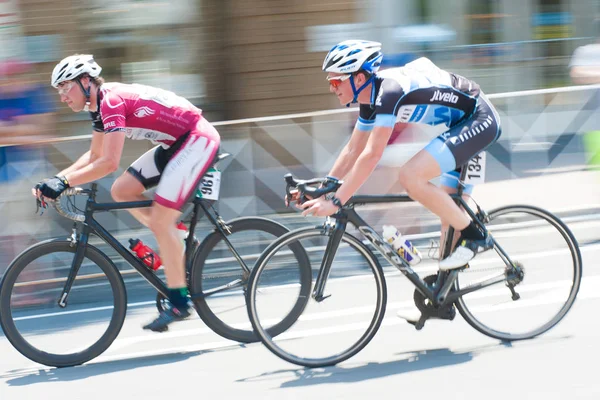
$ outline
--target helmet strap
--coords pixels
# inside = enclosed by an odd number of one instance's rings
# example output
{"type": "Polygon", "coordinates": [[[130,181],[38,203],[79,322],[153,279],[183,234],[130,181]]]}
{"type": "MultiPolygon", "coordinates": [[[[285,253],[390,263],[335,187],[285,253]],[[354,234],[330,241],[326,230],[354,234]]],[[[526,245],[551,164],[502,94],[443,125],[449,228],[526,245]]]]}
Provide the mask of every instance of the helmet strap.
{"type": "Polygon", "coordinates": [[[360,92],[364,89],[370,84],[374,81],[374,75],[371,75],[367,80],[360,88],[356,89],[356,87],[354,83],[354,75],[351,75],[350,80],[350,81],[354,96],[352,101],[345,106],[349,107],[351,103],[352,104],[357,103],[360,92]]]}
{"type": "Polygon", "coordinates": [[[76,79],[76,81],[84,94],[86,98],[86,102],[83,111],[89,112],[90,100],[90,96],[91,86],[89,83],[87,89],[82,84],[80,79],[76,79]]]}

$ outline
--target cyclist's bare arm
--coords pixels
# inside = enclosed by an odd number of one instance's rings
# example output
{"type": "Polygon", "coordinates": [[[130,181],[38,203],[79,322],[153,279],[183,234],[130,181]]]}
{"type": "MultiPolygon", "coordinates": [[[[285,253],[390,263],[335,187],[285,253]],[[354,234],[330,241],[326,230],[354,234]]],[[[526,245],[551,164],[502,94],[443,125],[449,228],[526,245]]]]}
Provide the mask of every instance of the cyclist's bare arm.
{"type": "Polygon", "coordinates": [[[368,140],[364,149],[344,179],[344,182],[338,190],[336,195],[343,204],[364,184],[375,168],[381,157],[393,130],[393,127],[375,126],[369,135],[368,140]]]}
{"type": "Polygon", "coordinates": [[[340,179],[344,179],[358,158],[365,148],[371,132],[369,131],[364,131],[354,127],[354,129],[350,139],[341,152],[328,175],[340,179]]]}
{"type": "Polygon", "coordinates": [[[58,175],[61,176],[65,176],[70,173],[74,171],[78,170],[88,165],[102,156],[103,152],[103,141],[105,134],[104,132],[93,131],[91,144],[90,149],[85,153],[69,167],[61,171],[58,175]]]}
{"type": "MultiPolygon", "coordinates": [[[[365,147],[371,132],[362,130],[355,127],[349,140],[340,153],[328,175],[336,178],[342,180],[350,170],[352,166],[365,147]]],[[[291,202],[298,202],[300,197],[299,193],[293,189],[292,191],[291,197],[286,197],[286,206],[291,202]]]]}
{"type": "Polygon", "coordinates": [[[79,185],[94,181],[103,177],[117,170],[122,153],[126,133],[119,131],[106,134],[102,132],[95,132],[94,134],[90,151],[80,158],[72,167],[81,162],[79,168],[69,171],[64,175],[71,186],[79,185]]]}

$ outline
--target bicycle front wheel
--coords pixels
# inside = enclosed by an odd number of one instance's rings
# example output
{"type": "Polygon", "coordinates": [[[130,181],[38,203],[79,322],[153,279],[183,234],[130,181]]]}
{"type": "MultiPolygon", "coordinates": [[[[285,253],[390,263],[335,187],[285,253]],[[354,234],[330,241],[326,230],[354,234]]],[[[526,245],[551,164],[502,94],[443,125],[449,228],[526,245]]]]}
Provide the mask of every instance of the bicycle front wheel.
{"type": "Polygon", "coordinates": [[[470,268],[462,271],[456,284],[457,290],[480,283],[488,279],[509,274],[511,269],[500,255],[502,249],[512,262],[517,264],[524,272],[523,280],[513,288],[520,298],[514,299],[505,281],[465,295],[458,299],[457,308],[466,321],[473,327],[485,335],[502,340],[516,340],[533,338],[549,330],[561,321],[573,305],[581,283],[582,273],[582,259],[576,239],[566,225],[557,217],[546,211],[535,207],[518,205],[500,208],[489,213],[490,220],[487,226],[497,243],[495,249],[478,255],[470,264],[470,268]]]}
{"type": "MultiPolygon", "coordinates": [[[[255,342],[259,340],[252,328],[247,316],[245,296],[250,271],[262,252],[269,244],[289,231],[286,227],[274,221],[264,218],[253,217],[235,219],[227,223],[227,237],[215,230],[201,243],[194,257],[191,273],[191,291],[198,314],[210,329],[224,338],[245,343],[255,342]],[[243,269],[240,259],[249,270],[243,269]]],[[[286,248],[294,262],[283,272],[295,278],[300,284],[300,290],[282,319],[273,322],[269,330],[275,337],[294,323],[306,305],[310,289],[310,275],[301,275],[307,270],[301,267],[309,263],[308,256],[300,245],[291,245],[286,248]]]]}
{"type": "Polygon", "coordinates": [[[81,267],[69,293],[65,307],[58,306],[76,250],[68,240],[61,239],[42,242],[27,249],[16,258],[8,268],[0,285],[0,322],[8,340],[20,353],[31,360],[48,366],[63,367],[78,365],[95,358],[106,350],[117,336],[123,324],[127,307],[125,287],[117,269],[107,256],[91,245],[87,246],[81,267]]]}
{"type": "Polygon", "coordinates": [[[290,232],[276,241],[264,251],[250,277],[247,304],[249,317],[255,330],[266,347],[277,356],[289,362],[306,367],[320,367],[334,365],[355,355],[367,345],[377,332],[385,314],[386,298],[386,287],[382,268],[370,250],[352,235],[345,232],[335,254],[324,253],[330,238],[328,229],[321,227],[309,227],[290,232]],[[332,257],[331,269],[328,274],[323,299],[315,299],[313,294],[303,313],[293,326],[276,338],[266,328],[287,309],[287,305],[296,298],[301,283],[289,275],[282,273],[285,268],[297,264],[285,248],[294,244],[300,244],[309,254],[311,264],[305,264],[306,274],[316,279],[323,257],[332,257]]]}

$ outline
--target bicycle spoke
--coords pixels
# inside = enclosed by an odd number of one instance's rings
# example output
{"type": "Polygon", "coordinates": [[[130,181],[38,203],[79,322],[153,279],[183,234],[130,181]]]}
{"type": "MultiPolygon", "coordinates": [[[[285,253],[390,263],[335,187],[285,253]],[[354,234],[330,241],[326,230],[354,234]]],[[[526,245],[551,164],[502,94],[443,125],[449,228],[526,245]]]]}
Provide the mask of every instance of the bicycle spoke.
{"type": "MultiPolygon", "coordinates": [[[[316,299],[313,292],[301,316],[287,331],[276,337],[270,335],[265,328],[283,316],[297,297],[301,284],[285,273],[285,267],[293,264],[285,250],[276,248],[265,251],[263,261],[251,278],[249,285],[249,308],[252,321],[262,340],[269,349],[281,358],[299,365],[314,367],[335,364],[352,356],[366,346],[379,327],[385,308],[385,284],[382,272],[375,259],[362,247],[362,243],[346,234],[336,253],[332,255],[332,262],[322,299],[316,299]]],[[[317,230],[306,229],[299,232],[297,238],[290,236],[291,243],[300,243],[308,252],[312,268],[313,286],[324,256],[323,250],[329,238],[317,230]]]]}
{"type": "Polygon", "coordinates": [[[0,316],[5,334],[18,351],[34,361],[51,366],[67,366],[79,364],[95,357],[108,348],[120,330],[125,314],[125,290],[117,271],[98,250],[88,248],[76,278],[70,288],[68,299],[64,307],[59,306],[66,279],[70,271],[74,253],[68,242],[58,240],[43,242],[29,249],[16,259],[6,272],[0,295],[0,316]]]}
{"type": "Polygon", "coordinates": [[[192,296],[192,299],[203,298],[226,291],[238,288],[245,287],[246,281],[242,279],[237,279],[224,285],[207,290],[200,294],[192,296]]]}
{"type": "Polygon", "coordinates": [[[459,301],[459,308],[467,320],[477,329],[491,336],[504,339],[519,339],[532,337],[544,332],[559,322],[570,308],[580,285],[581,273],[580,255],[576,243],[565,226],[561,225],[553,216],[535,208],[515,206],[490,213],[491,221],[487,226],[503,251],[499,252],[492,250],[479,254],[466,270],[459,275],[458,287],[462,290],[479,286],[492,274],[505,276],[501,280],[504,285],[492,285],[465,295],[459,301]],[[507,258],[510,263],[507,267],[507,258]]]}
{"type": "MultiPolygon", "coordinates": [[[[225,242],[223,235],[219,233],[213,233],[200,245],[199,252],[195,259],[192,274],[192,297],[195,302],[200,317],[217,333],[226,338],[243,342],[249,342],[257,340],[248,320],[245,305],[245,294],[248,276],[245,266],[252,268],[264,249],[275,239],[287,232],[286,228],[272,221],[262,218],[243,218],[226,223],[230,229],[227,238],[229,243],[225,242]],[[231,247],[235,248],[235,254],[232,253],[231,247]]],[[[293,259],[297,259],[297,254],[290,250],[293,259]]],[[[291,268],[298,270],[298,263],[291,268]]]]}

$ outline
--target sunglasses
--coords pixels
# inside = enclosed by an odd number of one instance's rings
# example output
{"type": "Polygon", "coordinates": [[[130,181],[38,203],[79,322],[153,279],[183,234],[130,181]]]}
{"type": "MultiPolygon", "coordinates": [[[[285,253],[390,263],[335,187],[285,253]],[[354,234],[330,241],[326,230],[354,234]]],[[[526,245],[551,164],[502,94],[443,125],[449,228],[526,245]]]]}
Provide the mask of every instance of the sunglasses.
{"type": "Polygon", "coordinates": [[[351,76],[352,75],[348,74],[347,75],[333,76],[329,76],[326,78],[330,85],[334,88],[338,88],[341,84],[343,82],[351,77],[351,76]]]}
{"type": "Polygon", "coordinates": [[[71,81],[67,82],[63,83],[65,84],[60,84],[58,88],[57,89],[58,93],[60,96],[65,95],[70,91],[74,83],[71,81]]]}

